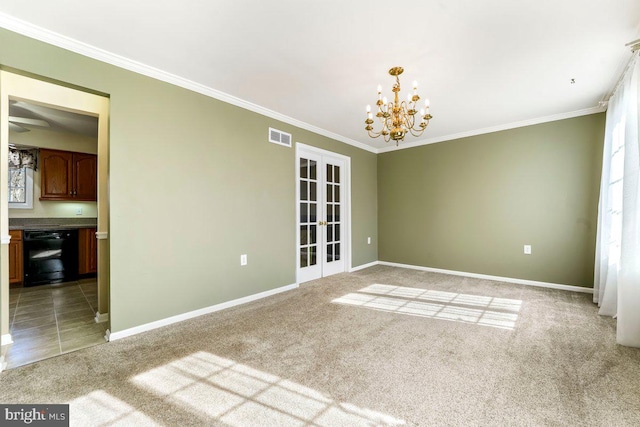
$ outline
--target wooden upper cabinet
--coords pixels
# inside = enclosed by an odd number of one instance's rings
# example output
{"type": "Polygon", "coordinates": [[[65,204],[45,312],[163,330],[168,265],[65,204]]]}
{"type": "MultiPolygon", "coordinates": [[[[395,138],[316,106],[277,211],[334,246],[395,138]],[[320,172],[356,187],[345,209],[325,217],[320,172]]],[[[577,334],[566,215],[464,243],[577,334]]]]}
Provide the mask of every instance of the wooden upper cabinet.
{"type": "Polygon", "coordinates": [[[74,183],[74,200],[86,200],[93,201],[97,200],[97,156],[90,154],[74,153],[73,157],[74,183]]]}
{"type": "Polygon", "coordinates": [[[58,150],[40,149],[41,189],[40,200],[60,200],[97,201],[97,155],[78,153],[58,150]]]}
{"type": "Polygon", "coordinates": [[[41,182],[41,200],[66,200],[73,197],[73,153],[64,151],[40,149],[40,156],[41,182]]]}

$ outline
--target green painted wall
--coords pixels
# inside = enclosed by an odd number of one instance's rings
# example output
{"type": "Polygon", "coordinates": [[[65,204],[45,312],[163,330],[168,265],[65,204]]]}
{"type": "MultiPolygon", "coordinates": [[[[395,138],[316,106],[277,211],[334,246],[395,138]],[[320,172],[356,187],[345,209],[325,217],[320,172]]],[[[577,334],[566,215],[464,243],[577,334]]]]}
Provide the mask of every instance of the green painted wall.
{"type": "Polygon", "coordinates": [[[0,30],[0,64],[110,95],[110,196],[111,330],[115,332],[164,318],[286,285],[295,283],[295,150],[266,142],[269,126],[291,133],[294,141],[334,151],[351,157],[352,169],[353,267],[377,260],[377,168],[376,155],[190,91],[60,49],[4,30],[0,30]],[[248,254],[248,265],[242,268],[238,260],[243,253],[248,254]],[[367,236],[373,237],[373,245],[366,245],[367,236]]]}
{"type": "Polygon", "coordinates": [[[592,287],[599,185],[605,115],[601,113],[386,153],[378,155],[379,255],[381,261],[588,287],[592,287]],[[532,255],[523,255],[524,244],[532,244],[532,255]]]}

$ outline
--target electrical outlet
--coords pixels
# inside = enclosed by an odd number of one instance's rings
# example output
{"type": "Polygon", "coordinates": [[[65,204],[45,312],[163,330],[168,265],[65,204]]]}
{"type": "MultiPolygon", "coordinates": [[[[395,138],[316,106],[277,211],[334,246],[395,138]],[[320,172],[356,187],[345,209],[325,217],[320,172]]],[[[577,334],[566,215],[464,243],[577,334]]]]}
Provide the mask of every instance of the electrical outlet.
{"type": "Polygon", "coordinates": [[[246,266],[248,262],[246,254],[242,254],[240,258],[240,262],[241,266],[246,266]]]}
{"type": "Polygon", "coordinates": [[[367,240],[367,244],[369,244],[370,246],[371,242],[371,237],[368,237],[367,240]]]}
{"type": "Polygon", "coordinates": [[[532,253],[532,249],[531,245],[524,245],[524,254],[528,254],[528,255],[532,253]]]}
{"type": "Polygon", "coordinates": [[[75,214],[78,215],[82,215],[83,213],[83,208],[81,207],[77,207],[75,210],[75,214]]]}

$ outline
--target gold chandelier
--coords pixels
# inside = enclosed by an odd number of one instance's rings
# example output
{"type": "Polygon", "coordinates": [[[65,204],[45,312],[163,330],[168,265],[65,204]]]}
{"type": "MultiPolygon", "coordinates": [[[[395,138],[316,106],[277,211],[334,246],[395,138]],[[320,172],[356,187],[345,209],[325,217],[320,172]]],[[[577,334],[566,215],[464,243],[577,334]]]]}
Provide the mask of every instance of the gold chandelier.
{"type": "Polygon", "coordinates": [[[393,140],[398,144],[409,133],[414,136],[419,136],[423,133],[432,117],[429,113],[429,100],[425,99],[424,108],[417,112],[417,103],[420,99],[417,93],[417,82],[413,81],[413,94],[409,93],[406,101],[399,101],[400,83],[398,76],[404,72],[403,67],[394,67],[389,70],[389,74],[396,77],[396,82],[393,86],[392,90],[395,95],[393,103],[389,103],[386,97],[382,97],[382,87],[378,84],[378,99],[376,103],[377,107],[376,117],[379,118],[382,125],[382,130],[375,132],[372,125],[374,122],[370,104],[366,106],[367,116],[365,129],[366,129],[370,137],[375,138],[382,136],[386,142],[393,140]]]}

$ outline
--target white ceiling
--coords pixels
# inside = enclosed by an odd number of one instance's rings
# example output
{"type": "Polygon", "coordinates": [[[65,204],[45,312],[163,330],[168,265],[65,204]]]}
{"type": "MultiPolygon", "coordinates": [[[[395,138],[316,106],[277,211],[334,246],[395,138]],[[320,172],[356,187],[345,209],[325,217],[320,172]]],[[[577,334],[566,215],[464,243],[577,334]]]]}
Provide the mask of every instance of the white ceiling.
{"type": "MultiPolygon", "coordinates": [[[[82,0],[3,0],[0,6],[0,26],[16,30],[14,18],[198,84],[273,111],[339,136],[342,141],[364,143],[379,149],[389,145],[380,139],[372,140],[364,132],[365,104],[375,104],[378,83],[390,99],[392,78],[386,73],[391,66],[403,66],[406,72],[400,77],[404,95],[414,79],[419,83],[419,95],[431,100],[432,123],[418,142],[435,141],[524,122],[529,123],[594,111],[611,91],[631,54],[624,44],[640,38],[640,0],[410,0],[402,1],[356,0],[184,0],[179,2],[82,0]]],[[[92,50],[78,44],[78,51],[92,50]]],[[[409,136],[405,145],[417,140],[409,136]]]]}
{"type": "Polygon", "coordinates": [[[28,130],[33,127],[37,128],[66,133],[75,133],[98,139],[98,121],[97,117],[70,112],[52,108],[23,101],[11,101],[9,107],[10,123],[12,117],[28,119],[34,119],[46,122],[46,126],[31,125],[23,123],[20,121],[16,122],[25,130],[28,130]]]}

